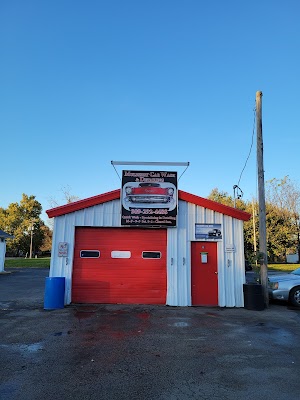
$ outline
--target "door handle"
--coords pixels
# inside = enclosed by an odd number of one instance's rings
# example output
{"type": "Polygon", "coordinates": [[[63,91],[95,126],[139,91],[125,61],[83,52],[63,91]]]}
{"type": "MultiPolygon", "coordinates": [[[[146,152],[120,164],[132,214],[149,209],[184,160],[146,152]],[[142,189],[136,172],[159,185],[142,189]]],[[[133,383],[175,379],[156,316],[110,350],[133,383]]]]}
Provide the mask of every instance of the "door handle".
{"type": "Polygon", "coordinates": [[[218,275],[218,272],[217,271],[213,272],[217,275],[218,275]]]}

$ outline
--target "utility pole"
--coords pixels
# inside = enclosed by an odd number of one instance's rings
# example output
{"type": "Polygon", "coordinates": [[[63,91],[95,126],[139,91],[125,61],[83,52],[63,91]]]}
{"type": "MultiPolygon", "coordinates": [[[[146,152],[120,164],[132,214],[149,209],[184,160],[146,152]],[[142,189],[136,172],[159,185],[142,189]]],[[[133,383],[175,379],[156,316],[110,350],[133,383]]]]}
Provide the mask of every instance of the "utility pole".
{"type": "Polygon", "coordinates": [[[33,240],[33,231],[34,229],[33,222],[32,222],[29,229],[30,229],[30,252],[29,256],[30,260],[32,258],[32,254],[33,240]]]}
{"type": "Polygon", "coordinates": [[[265,195],[264,175],[263,158],[263,149],[262,126],[262,92],[257,90],[256,95],[256,113],[257,135],[257,157],[258,179],[258,195],[259,217],[259,250],[260,272],[260,278],[264,291],[264,296],[265,304],[268,308],[269,303],[268,286],[268,278],[267,255],[266,225],[266,218],[265,195]]]}

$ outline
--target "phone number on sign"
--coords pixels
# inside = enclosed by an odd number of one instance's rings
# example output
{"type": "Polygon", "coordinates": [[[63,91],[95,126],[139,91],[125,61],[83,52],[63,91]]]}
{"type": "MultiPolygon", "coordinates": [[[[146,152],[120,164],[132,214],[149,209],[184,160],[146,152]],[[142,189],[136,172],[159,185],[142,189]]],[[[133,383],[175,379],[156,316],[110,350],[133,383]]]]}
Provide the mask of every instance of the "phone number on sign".
{"type": "Polygon", "coordinates": [[[131,214],[140,215],[140,214],[145,215],[167,215],[168,213],[168,209],[131,209],[131,214]]]}

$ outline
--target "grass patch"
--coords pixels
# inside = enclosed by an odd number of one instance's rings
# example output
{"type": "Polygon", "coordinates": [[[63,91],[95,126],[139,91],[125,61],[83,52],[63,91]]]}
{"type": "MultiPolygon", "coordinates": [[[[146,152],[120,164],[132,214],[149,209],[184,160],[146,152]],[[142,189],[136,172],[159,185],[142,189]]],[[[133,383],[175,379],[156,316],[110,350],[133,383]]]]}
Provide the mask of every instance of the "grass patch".
{"type": "Polygon", "coordinates": [[[270,264],[269,266],[268,264],[268,269],[276,271],[280,271],[289,272],[294,270],[300,267],[300,265],[298,264],[270,264]]]}
{"type": "Polygon", "coordinates": [[[50,257],[48,258],[34,258],[30,259],[24,258],[10,258],[5,260],[5,268],[50,268],[50,257]]]}
{"type": "MultiPolygon", "coordinates": [[[[273,271],[289,272],[294,270],[300,267],[300,265],[298,264],[268,264],[268,270],[273,271]]],[[[258,266],[258,268],[254,265],[252,265],[253,271],[257,271],[255,270],[260,268],[258,266]]]]}

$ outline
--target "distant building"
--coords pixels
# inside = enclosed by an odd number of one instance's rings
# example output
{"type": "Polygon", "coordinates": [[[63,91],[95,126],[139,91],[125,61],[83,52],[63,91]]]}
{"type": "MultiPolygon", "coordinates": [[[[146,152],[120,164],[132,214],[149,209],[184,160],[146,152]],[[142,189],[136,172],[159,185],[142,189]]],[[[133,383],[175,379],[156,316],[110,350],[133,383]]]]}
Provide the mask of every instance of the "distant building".
{"type": "Polygon", "coordinates": [[[287,263],[298,263],[299,261],[299,255],[297,254],[290,254],[288,255],[287,256],[287,263]]]}
{"type": "Polygon", "coordinates": [[[6,239],[12,239],[15,237],[12,235],[8,234],[5,232],[1,230],[0,231],[0,273],[3,272],[4,272],[4,267],[6,248],[6,239]]]}

